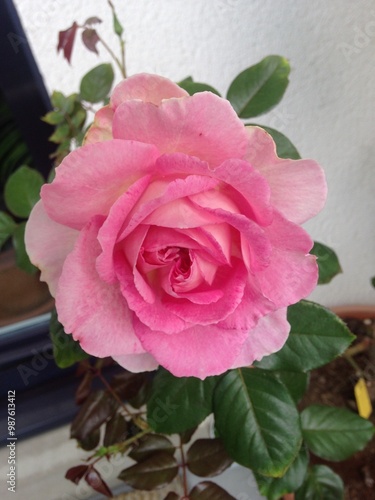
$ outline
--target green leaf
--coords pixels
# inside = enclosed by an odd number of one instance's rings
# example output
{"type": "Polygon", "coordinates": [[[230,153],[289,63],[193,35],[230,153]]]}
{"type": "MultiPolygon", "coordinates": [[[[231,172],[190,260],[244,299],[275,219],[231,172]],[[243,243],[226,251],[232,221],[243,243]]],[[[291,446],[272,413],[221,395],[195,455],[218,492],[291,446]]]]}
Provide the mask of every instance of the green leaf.
{"type": "Polygon", "coordinates": [[[278,371],[274,371],[275,376],[282,382],[289,392],[293,400],[297,404],[301,400],[308,387],[309,381],[309,373],[300,372],[278,371]]]}
{"type": "Polygon", "coordinates": [[[42,120],[47,123],[53,125],[58,125],[64,122],[65,118],[64,114],[59,111],[51,111],[42,117],[42,120]]]}
{"type": "Polygon", "coordinates": [[[194,95],[195,93],[208,91],[220,96],[220,93],[213,87],[207,84],[193,81],[192,77],[189,77],[178,83],[179,86],[185,90],[191,95],[194,95]]]}
{"type": "Polygon", "coordinates": [[[64,328],[58,320],[56,310],[52,311],[50,323],[50,333],[52,341],[54,358],[57,365],[61,368],[66,368],[77,362],[90,357],[87,353],[83,351],[79,344],[79,342],[74,340],[71,334],[65,333],[64,328]]]}
{"type": "Polygon", "coordinates": [[[19,217],[26,218],[29,216],[31,210],[40,197],[40,190],[45,181],[39,172],[27,166],[21,166],[9,177],[5,186],[4,195],[5,202],[9,210],[15,215],[19,217]]]}
{"type": "Polygon", "coordinates": [[[151,396],[147,405],[147,419],[150,426],[157,432],[169,434],[176,433],[180,433],[197,425],[203,421],[212,411],[212,396],[214,388],[218,380],[218,377],[208,377],[203,381],[194,377],[175,377],[165,370],[161,369],[154,378],[152,387],[151,396]]]}
{"type": "Polygon", "coordinates": [[[148,491],[168,485],[174,479],[178,472],[179,467],[173,456],[164,451],[157,452],[143,461],[123,470],[118,477],[131,487],[148,491]]]}
{"type": "Polygon", "coordinates": [[[291,141],[283,134],[275,129],[267,126],[255,124],[247,124],[251,126],[256,126],[264,129],[268,133],[270,134],[274,141],[276,145],[276,150],[278,157],[288,159],[294,159],[296,160],[301,158],[301,157],[298,151],[291,141]]]}
{"type": "Polygon", "coordinates": [[[93,103],[99,102],[106,98],[112,86],[114,78],[114,72],[111,64],[107,63],[108,64],[101,64],[88,72],[82,79],[80,86],[80,95],[83,100],[93,103]]]}
{"type": "Polygon", "coordinates": [[[13,236],[12,240],[15,251],[16,257],[16,262],[17,266],[29,274],[33,274],[37,272],[37,268],[31,263],[26,250],[24,238],[26,223],[24,222],[17,225],[13,232],[13,236]]]}
{"type": "Polygon", "coordinates": [[[346,409],[317,405],[313,405],[306,408],[301,414],[301,421],[303,436],[306,443],[310,450],[316,455],[327,460],[334,461],[339,461],[347,459],[356,452],[362,450],[374,435],[374,427],[371,422],[346,409]]]}
{"type": "Polygon", "coordinates": [[[231,103],[240,118],[245,118],[254,117],[269,111],[280,101],[287,87],[290,68],[288,61],[284,58],[276,55],[272,55],[265,58],[257,64],[248,68],[239,74],[230,85],[227,95],[227,98],[231,103]]]}
{"type": "Polygon", "coordinates": [[[235,500],[235,498],[218,485],[209,481],[205,481],[196,485],[191,491],[189,495],[189,500],[235,500]]]}
{"type": "Polygon", "coordinates": [[[279,500],[284,494],[296,491],[302,484],[306,474],[309,461],[309,455],[306,448],[302,447],[297,457],[288,469],[283,477],[279,478],[271,478],[255,474],[255,477],[261,494],[267,497],[268,500],[279,500]]]}
{"type": "Polygon", "coordinates": [[[318,242],[314,242],[314,245],[310,253],[317,257],[317,262],[319,269],[319,284],[326,284],[330,282],[336,275],[342,272],[342,269],[339,262],[338,258],[336,254],[332,249],[327,246],[323,244],[318,242]]]}
{"type": "Polygon", "coordinates": [[[157,434],[149,434],[144,436],[139,440],[137,444],[128,455],[131,458],[137,461],[142,461],[157,452],[162,451],[168,453],[173,456],[176,449],[173,445],[171,441],[165,436],[157,434]]]}
{"type": "Polygon", "coordinates": [[[302,441],[298,412],[289,393],[284,386],[273,373],[255,368],[246,368],[229,371],[222,379],[214,392],[214,412],[216,428],[228,452],[235,461],[265,476],[281,477],[296,457],[302,441]]]}
{"type": "Polygon", "coordinates": [[[70,431],[71,438],[76,439],[79,441],[84,441],[92,432],[96,430],[108,419],[113,415],[116,409],[113,398],[106,392],[102,390],[98,390],[98,391],[91,393],[82,405],[78,413],[74,419],[71,426],[71,433],[70,431]]]}
{"type": "Polygon", "coordinates": [[[195,475],[203,477],[212,477],[220,474],[226,470],[231,465],[233,461],[227,453],[219,437],[214,439],[199,439],[193,442],[187,453],[187,457],[186,457],[188,469],[195,475]]]}
{"type": "Polygon", "coordinates": [[[121,37],[123,33],[123,28],[120,22],[119,21],[117,16],[115,12],[113,12],[113,23],[114,31],[117,36],[121,37]]]}
{"type": "Polygon", "coordinates": [[[345,323],[333,313],[324,307],[309,301],[303,300],[288,308],[288,320],[291,326],[291,330],[287,341],[281,350],[264,358],[255,365],[261,368],[271,370],[301,371],[306,372],[325,364],[344,352],[354,338],[345,323]]]}
{"type": "Polygon", "coordinates": [[[302,486],[295,493],[295,500],[344,500],[344,485],[342,479],[328,467],[323,465],[315,465],[310,469],[302,486]]]}
{"type": "Polygon", "coordinates": [[[13,233],[17,226],[16,222],[13,219],[13,218],[3,211],[0,211],[0,249],[3,245],[9,238],[13,233]]]}
{"type": "Polygon", "coordinates": [[[63,123],[63,124],[56,127],[54,133],[49,137],[49,141],[54,142],[52,143],[60,144],[64,142],[69,138],[70,138],[71,132],[70,126],[66,123],[63,123]]]}

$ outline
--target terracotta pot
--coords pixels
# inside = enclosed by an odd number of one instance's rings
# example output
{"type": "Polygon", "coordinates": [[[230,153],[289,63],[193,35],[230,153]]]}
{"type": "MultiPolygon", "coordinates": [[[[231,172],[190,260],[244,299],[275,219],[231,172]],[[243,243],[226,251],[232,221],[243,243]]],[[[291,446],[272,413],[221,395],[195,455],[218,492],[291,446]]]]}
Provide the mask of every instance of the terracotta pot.
{"type": "Polygon", "coordinates": [[[333,312],[342,318],[349,318],[366,319],[375,318],[375,305],[346,305],[331,308],[333,312]]]}
{"type": "Polygon", "coordinates": [[[46,284],[40,281],[40,273],[29,274],[18,268],[16,264],[14,250],[10,249],[0,253],[0,326],[4,326],[36,316],[48,312],[53,308],[54,302],[49,292],[46,284]]]}

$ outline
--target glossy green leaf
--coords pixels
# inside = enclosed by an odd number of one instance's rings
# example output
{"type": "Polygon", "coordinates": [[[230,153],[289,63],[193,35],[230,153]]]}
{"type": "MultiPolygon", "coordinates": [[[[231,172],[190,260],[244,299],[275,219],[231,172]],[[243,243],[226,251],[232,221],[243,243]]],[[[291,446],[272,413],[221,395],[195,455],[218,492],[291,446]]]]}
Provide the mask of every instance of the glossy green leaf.
{"type": "Polygon", "coordinates": [[[313,405],[306,408],[301,414],[301,421],[303,436],[306,443],[310,450],[316,455],[327,460],[334,461],[339,461],[347,459],[356,452],[362,450],[374,435],[374,427],[371,422],[344,408],[340,408],[317,405],[313,405]]]}
{"type": "Polygon", "coordinates": [[[0,211],[0,249],[3,245],[9,238],[13,233],[17,226],[17,225],[11,216],[9,216],[6,212],[0,211]]]}
{"type": "Polygon", "coordinates": [[[240,118],[247,118],[254,117],[269,111],[280,101],[287,87],[290,68],[288,61],[284,58],[276,55],[272,55],[265,58],[257,64],[248,68],[239,74],[230,85],[227,95],[227,98],[231,103],[240,118]]]}
{"type": "Polygon", "coordinates": [[[274,370],[299,371],[305,372],[325,364],[342,354],[351,343],[354,337],[344,322],[329,310],[313,302],[303,300],[288,308],[288,318],[291,328],[287,342],[281,350],[269,356],[265,357],[255,365],[265,369],[274,370]]]}
{"type": "Polygon", "coordinates": [[[92,103],[96,103],[104,100],[110,92],[114,78],[114,74],[112,65],[107,63],[108,64],[101,64],[88,72],[82,79],[80,86],[80,94],[82,99],[92,103]]]}
{"type": "Polygon", "coordinates": [[[42,119],[45,122],[52,125],[58,125],[64,122],[65,118],[64,114],[60,111],[51,111],[44,115],[42,119]]]}
{"type": "Polygon", "coordinates": [[[195,475],[203,477],[212,477],[220,474],[226,470],[233,462],[226,451],[220,439],[217,438],[213,439],[199,439],[193,442],[187,453],[186,460],[188,469],[195,475]]]}
{"type": "Polygon", "coordinates": [[[344,485],[342,479],[328,467],[323,465],[314,465],[309,471],[303,484],[295,493],[295,500],[344,500],[344,485]]]}
{"type": "Polygon", "coordinates": [[[82,405],[78,413],[74,419],[71,426],[71,438],[76,439],[79,441],[84,441],[91,433],[97,429],[108,419],[113,415],[116,409],[113,398],[106,392],[102,390],[98,390],[98,391],[91,393],[82,405]]]}
{"type": "Polygon", "coordinates": [[[122,442],[127,438],[128,432],[128,425],[125,419],[121,413],[117,412],[107,421],[104,435],[103,444],[106,447],[122,442]]]}
{"type": "Polygon", "coordinates": [[[195,426],[202,422],[212,411],[212,396],[214,388],[218,380],[218,377],[208,377],[203,381],[194,377],[175,377],[164,369],[160,369],[153,381],[151,396],[147,405],[147,419],[150,426],[157,432],[169,434],[182,432],[195,426]]]}
{"type": "Polygon", "coordinates": [[[40,197],[40,191],[41,187],[44,183],[44,180],[42,176],[38,171],[27,166],[21,166],[9,177],[5,186],[4,195],[5,202],[9,210],[15,215],[19,217],[26,218],[29,216],[31,210],[40,197]]]}
{"type": "Polygon", "coordinates": [[[258,474],[254,474],[261,494],[267,497],[268,500],[279,500],[284,494],[296,491],[302,484],[306,474],[309,461],[309,455],[306,448],[302,447],[297,457],[288,469],[283,477],[279,478],[273,478],[262,476],[258,474]]]}
{"type": "Polygon", "coordinates": [[[24,222],[17,225],[13,232],[12,242],[15,250],[16,258],[16,263],[19,268],[30,274],[37,273],[37,268],[32,264],[26,251],[24,236],[25,236],[25,231],[26,223],[24,222]]]}
{"type": "Polygon", "coordinates": [[[277,130],[273,128],[267,126],[255,124],[248,124],[252,126],[257,126],[262,128],[271,135],[275,143],[277,155],[281,158],[290,159],[294,159],[296,160],[301,158],[301,157],[298,151],[291,141],[283,134],[277,130]]]}
{"type": "Polygon", "coordinates": [[[236,499],[221,487],[213,482],[208,481],[204,481],[196,485],[191,491],[189,495],[189,500],[234,500],[236,499]]]}
{"type": "Polygon", "coordinates": [[[317,262],[319,269],[319,284],[326,284],[330,282],[336,275],[342,272],[342,269],[340,263],[336,254],[332,249],[327,246],[323,244],[318,242],[314,242],[314,245],[310,253],[317,257],[317,262]]]}
{"type": "Polygon", "coordinates": [[[73,339],[72,335],[65,333],[64,328],[58,320],[56,310],[52,311],[50,323],[50,333],[52,341],[54,358],[57,365],[61,368],[66,368],[81,360],[88,358],[88,354],[84,351],[83,351],[78,342],[73,339]]]}
{"type": "Polygon", "coordinates": [[[300,372],[278,371],[274,371],[274,373],[278,379],[282,382],[289,392],[291,396],[296,404],[301,400],[308,387],[309,379],[309,373],[300,372]]]}
{"type": "Polygon", "coordinates": [[[296,457],[301,445],[302,439],[298,411],[288,391],[273,373],[255,368],[243,368],[229,371],[221,380],[214,393],[214,412],[216,429],[228,452],[235,461],[265,476],[281,477],[296,457]]]}
{"type": "Polygon", "coordinates": [[[128,485],[136,489],[151,490],[165,486],[172,482],[176,476],[179,468],[177,463],[173,456],[163,450],[154,454],[148,458],[122,471],[118,477],[128,485]]]}
{"type": "Polygon", "coordinates": [[[155,434],[147,434],[140,439],[137,444],[128,455],[131,458],[137,461],[142,461],[157,452],[162,451],[168,453],[173,456],[175,452],[176,448],[172,443],[166,436],[155,434]]]}
{"type": "Polygon", "coordinates": [[[213,87],[207,84],[199,82],[195,82],[192,78],[193,77],[189,77],[178,83],[178,85],[189,93],[189,95],[194,95],[195,93],[207,91],[211,92],[219,96],[220,96],[220,93],[213,87]]]}

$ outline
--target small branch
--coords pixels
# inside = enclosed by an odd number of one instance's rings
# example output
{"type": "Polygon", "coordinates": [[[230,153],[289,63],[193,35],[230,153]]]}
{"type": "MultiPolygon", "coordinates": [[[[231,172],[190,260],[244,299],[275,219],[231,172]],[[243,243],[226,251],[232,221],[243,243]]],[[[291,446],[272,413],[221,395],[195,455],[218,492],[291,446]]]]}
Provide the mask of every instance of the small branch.
{"type": "Polygon", "coordinates": [[[120,61],[117,57],[112,50],[102,38],[98,35],[98,38],[99,40],[110,55],[117,65],[123,77],[126,78],[126,74],[125,69],[122,65],[120,61]]]}
{"type": "Polygon", "coordinates": [[[179,449],[180,447],[181,457],[181,464],[183,477],[183,481],[184,497],[182,498],[188,498],[188,488],[187,483],[186,464],[185,457],[184,453],[182,440],[181,436],[179,436],[180,442],[179,449]]]}

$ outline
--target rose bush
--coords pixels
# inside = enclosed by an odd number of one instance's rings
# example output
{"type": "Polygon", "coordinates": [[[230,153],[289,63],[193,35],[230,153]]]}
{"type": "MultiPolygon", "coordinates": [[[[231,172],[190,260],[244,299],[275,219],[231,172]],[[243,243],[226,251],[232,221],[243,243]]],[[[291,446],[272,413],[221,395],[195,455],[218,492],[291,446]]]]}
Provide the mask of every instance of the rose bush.
{"type": "Polygon", "coordinates": [[[248,365],[281,348],[288,336],[287,307],[310,294],[317,282],[316,258],[309,254],[313,241],[299,225],[321,211],[326,195],[324,175],[318,164],[311,160],[278,159],[272,138],[260,127],[245,127],[227,101],[209,92],[198,93],[192,96],[167,79],[153,75],[142,74],[128,78],[115,88],[109,105],[99,110],[82,147],[72,152],[57,169],[54,181],[42,187],[41,199],[33,209],[26,230],[26,244],[31,260],[41,271],[41,278],[47,282],[55,299],[59,320],[88,353],[99,357],[112,356],[119,364],[132,371],[153,370],[160,364],[176,376],[193,376],[201,378],[222,373],[231,368],[248,365]]]}

